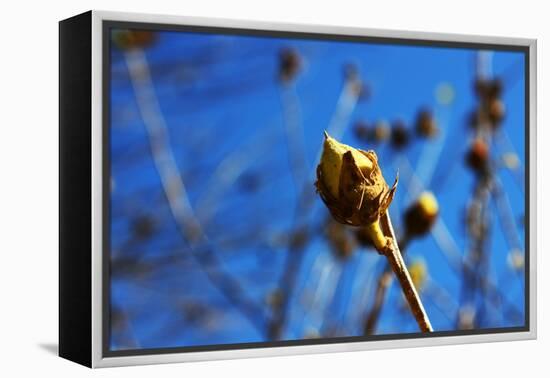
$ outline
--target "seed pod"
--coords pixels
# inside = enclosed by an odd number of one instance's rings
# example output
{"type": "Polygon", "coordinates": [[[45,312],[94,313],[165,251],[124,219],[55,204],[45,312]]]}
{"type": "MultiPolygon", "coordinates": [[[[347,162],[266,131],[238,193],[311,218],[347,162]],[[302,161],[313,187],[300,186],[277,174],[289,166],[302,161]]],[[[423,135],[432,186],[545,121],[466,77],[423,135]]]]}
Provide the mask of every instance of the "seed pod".
{"type": "Polygon", "coordinates": [[[391,143],[394,148],[398,150],[404,149],[409,144],[410,138],[410,134],[404,122],[400,120],[394,122],[391,132],[391,143]]]}
{"type": "Polygon", "coordinates": [[[297,51],[293,49],[289,48],[285,48],[281,50],[279,57],[279,77],[281,81],[285,83],[289,82],[293,80],[300,70],[302,66],[302,60],[297,51]]]}
{"type": "Polygon", "coordinates": [[[388,140],[390,136],[390,129],[388,125],[385,121],[377,121],[372,132],[371,138],[373,143],[378,143],[383,142],[388,140]]]}
{"type": "Polygon", "coordinates": [[[477,96],[481,98],[485,97],[487,92],[487,87],[488,81],[482,78],[476,78],[474,81],[473,85],[474,91],[477,96]]]}
{"type": "Polygon", "coordinates": [[[146,30],[129,30],[117,30],[112,33],[112,40],[115,45],[119,48],[123,50],[128,50],[136,48],[143,48],[148,47],[154,43],[157,38],[157,34],[154,32],[146,30]]]}
{"type": "Polygon", "coordinates": [[[416,133],[421,137],[426,138],[430,138],[435,136],[439,131],[433,115],[431,111],[424,109],[419,112],[416,119],[416,133]]]}
{"type": "Polygon", "coordinates": [[[289,240],[289,245],[290,249],[295,250],[302,250],[309,240],[309,235],[306,229],[304,228],[300,228],[291,234],[289,240]]]}
{"type": "Polygon", "coordinates": [[[414,236],[416,237],[424,235],[430,231],[437,218],[439,211],[438,201],[432,192],[427,191],[422,193],[418,198],[407,210],[405,214],[405,220],[406,234],[409,236],[414,236]]]}
{"type": "Polygon", "coordinates": [[[132,230],[134,235],[136,239],[143,240],[148,239],[153,236],[153,235],[156,230],[156,222],[152,217],[148,216],[140,216],[134,220],[132,224],[132,230]]]}
{"type": "Polygon", "coordinates": [[[458,328],[461,330],[468,330],[475,329],[476,313],[475,309],[469,305],[465,305],[459,309],[458,322],[458,328]]]}
{"type": "Polygon", "coordinates": [[[466,156],[466,163],[475,173],[482,174],[486,173],[489,166],[489,149],[485,141],[480,138],[476,138],[472,143],[468,152],[466,156]]]}
{"type": "Polygon", "coordinates": [[[315,184],[318,192],[333,216],[340,223],[358,226],[366,226],[378,221],[381,215],[385,213],[393,198],[396,189],[397,179],[390,190],[381,172],[375,151],[365,151],[356,149],[341,143],[332,138],[325,132],[325,139],[322,157],[317,169],[317,180],[315,184]]]}
{"type": "Polygon", "coordinates": [[[369,88],[363,81],[360,76],[358,67],[352,63],[348,63],[344,65],[343,73],[344,75],[344,79],[350,86],[351,92],[360,100],[365,100],[370,96],[370,92],[369,88]]]}
{"type": "Polygon", "coordinates": [[[343,69],[344,80],[348,81],[349,80],[355,80],[359,79],[359,70],[356,64],[352,63],[348,63],[344,64],[343,69]]]}
{"type": "Polygon", "coordinates": [[[370,90],[368,86],[361,79],[357,79],[351,82],[351,87],[352,93],[356,96],[359,101],[363,101],[369,98],[370,96],[370,90]]]}
{"type": "Polygon", "coordinates": [[[474,89],[479,98],[483,100],[487,101],[499,98],[502,92],[502,81],[499,79],[491,79],[477,78],[474,83],[474,89]]]}
{"type": "Polygon", "coordinates": [[[488,104],[487,114],[490,121],[494,128],[498,127],[504,118],[505,114],[505,107],[502,101],[498,99],[492,99],[488,104]]]}
{"type": "Polygon", "coordinates": [[[361,141],[366,143],[377,144],[387,140],[389,137],[390,132],[387,123],[379,120],[373,127],[364,121],[360,121],[355,124],[354,130],[356,138],[361,141]]]}
{"type": "Polygon", "coordinates": [[[489,109],[488,108],[489,104],[485,103],[481,103],[472,113],[471,112],[469,121],[470,127],[474,130],[478,130],[483,128],[487,130],[487,127],[492,127],[493,129],[497,126],[489,113],[489,109]]]}
{"type": "Polygon", "coordinates": [[[356,138],[360,141],[363,142],[369,142],[371,130],[368,124],[364,121],[358,121],[354,126],[353,130],[356,138]]]}
{"type": "Polygon", "coordinates": [[[269,293],[268,294],[265,299],[266,303],[273,309],[277,309],[281,307],[283,303],[284,298],[283,293],[281,289],[275,289],[269,293]]]}

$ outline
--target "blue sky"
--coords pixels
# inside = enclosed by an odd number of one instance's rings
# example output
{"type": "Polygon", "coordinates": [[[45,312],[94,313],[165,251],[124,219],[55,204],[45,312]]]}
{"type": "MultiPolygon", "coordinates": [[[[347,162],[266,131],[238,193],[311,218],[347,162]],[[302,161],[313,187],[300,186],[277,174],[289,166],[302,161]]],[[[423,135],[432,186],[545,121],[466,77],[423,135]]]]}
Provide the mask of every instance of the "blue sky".
{"type": "MultiPolygon", "coordinates": [[[[266,298],[276,290],[288,251],[281,242],[291,229],[298,197],[289,165],[283,102],[285,94],[298,101],[308,173],[314,169],[324,130],[328,128],[343,88],[343,66],[354,63],[372,95],[358,103],[346,122],[342,142],[364,149],[375,149],[388,183],[399,170],[402,178],[390,214],[399,232],[402,214],[411,201],[410,172],[426,172],[426,164],[434,170],[421,184],[435,193],[440,205],[440,221],[446,226],[461,253],[466,253],[468,242],[464,222],[465,207],[472,194],[475,178],[463,162],[471,134],[465,122],[477,101],[472,88],[478,50],[459,48],[445,48],[179,32],[158,32],[156,42],[144,50],[158,104],[168,132],[170,146],[194,209],[215,197],[214,210],[204,226],[226,271],[240,282],[249,296],[269,313],[266,298]],[[353,136],[355,121],[403,120],[410,129],[419,110],[424,107],[432,109],[441,131],[435,141],[416,138],[404,152],[397,152],[388,145],[369,145],[353,136]],[[277,79],[278,59],[281,48],[294,48],[303,59],[303,67],[291,90],[284,90],[277,79]],[[230,185],[211,179],[217,167],[240,151],[243,158],[236,164],[241,173],[230,185]],[[438,102],[435,93],[442,85],[453,89],[455,99],[448,105],[438,102]],[[242,243],[223,242],[244,234],[242,243]],[[218,187],[223,189],[218,196],[208,197],[218,187]],[[242,189],[252,182],[253,192],[242,189]]],[[[113,46],[111,53],[111,169],[113,184],[111,199],[111,255],[148,263],[146,272],[127,269],[111,278],[111,305],[124,320],[125,327],[112,328],[111,348],[115,349],[168,347],[266,341],[265,333],[250,323],[210,281],[192,258],[168,207],[150,151],[146,128],[139,109],[124,53],[113,46]],[[136,240],[131,227],[139,216],[154,220],[154,232],[149,237],[136,240]]],[[[319,227],[329,215],[318,197],[307,219],[315,234],[304,250],[283,339],[298,339],[335,330],[337,336],[360,335],[361,321],[372,301],[373,283],[383,265],[383,258],[371,250],[358,249],[345,263],[334,257],[319,227]]],[[[525,161],[524,54],[499,51],[490,53],[489,74],[503,79],[506,115],[492,151],[495,160],[504,152],[516,152],[522,165],[525,161]]],[[[503,234],[495,204],[491,201],[490,261],[489,276],[505,293],[508,300],[523,314],[523,274],[510,271],[507,260],[510,249],[503,234]]],[[[462,276],[453,270],[432,235],[412,242],[407,250],[407,262],[424,260],[433,285],[459,307],[462,276]]],[[[404,308],[399,286],[393,284],[378,325],[377,334],[417,332],[416,323],[404,308]]],[[[524,193],[511,172],[500,168],[498,175],[509,201],[512,214],[523,244],[524,193]]],[[[454,330],[456,313],[440,311],[429,295],[423,300],[435,330],[454,330]]],[[[522,325],[490,305],[480,327],[489,328],[522,325]]]]}

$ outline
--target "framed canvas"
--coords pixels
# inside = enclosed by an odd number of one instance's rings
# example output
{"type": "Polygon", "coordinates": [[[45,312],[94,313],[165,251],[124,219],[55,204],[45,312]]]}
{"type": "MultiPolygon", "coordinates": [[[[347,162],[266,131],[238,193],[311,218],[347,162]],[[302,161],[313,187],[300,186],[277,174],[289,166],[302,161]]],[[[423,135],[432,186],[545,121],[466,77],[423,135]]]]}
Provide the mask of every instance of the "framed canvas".
{"type": "Polygon", "coordinates": [[[528,339],[536,338],[536,40],[430,33],[91,11],[60,22],[60,145],[59,354],[88,367],[98,367],[528,339]]]}

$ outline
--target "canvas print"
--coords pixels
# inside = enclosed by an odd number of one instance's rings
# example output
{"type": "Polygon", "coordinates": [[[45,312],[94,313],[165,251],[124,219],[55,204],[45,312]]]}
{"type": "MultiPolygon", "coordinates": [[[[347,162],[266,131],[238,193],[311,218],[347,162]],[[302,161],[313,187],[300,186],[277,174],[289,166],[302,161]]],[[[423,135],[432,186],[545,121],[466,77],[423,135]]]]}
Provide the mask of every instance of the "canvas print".
{"type": "Polygon", "coordinates": [[[107,90],[108,189],[107,194],[106,347],[108,352],[183,351],[427,337],[524,330],[527,323],[527,199],[526,53],[511,47],[221,29],[119,26],[108,29],[107,90]]]}

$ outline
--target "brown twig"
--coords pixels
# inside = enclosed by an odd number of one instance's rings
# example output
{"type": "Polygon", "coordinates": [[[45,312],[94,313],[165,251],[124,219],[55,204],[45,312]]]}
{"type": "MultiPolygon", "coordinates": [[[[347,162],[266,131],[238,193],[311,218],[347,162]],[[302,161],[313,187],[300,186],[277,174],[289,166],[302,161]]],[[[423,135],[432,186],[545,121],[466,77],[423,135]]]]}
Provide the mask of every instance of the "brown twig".
{"type": "Polygon", "coordinates": [[[386,212],[380,219],[382,228],[385,235],[391,239],[391,244],[385,254],[392,269],[397,278],[400,283],[403,293],[410,307],[411,311],[417,322],[422,332],[432,332],[433,329],[419,296],[415,288],[409,273],[402,257],[388,212],[386,212]]]}
{"type": "MultiPolygon", "coordinates": [[[[383,270],[376,281],[376,289],[374,302],[367,314],[364,329],[364,335],[372,335],[375,331],[385,303],[387,292],[393,280],[393,274],[388,262],[386,260],[383,270]]],[[[406,248],[410,239],[406,237],[400,240],[398,244],[403,256],[406,252],[406,248]]]]}
{"type": "Polygon", "coordinates": [[[365,322],[364,333],[366,335],[373,335],[382,311],[386,296],[387,291],[392,281],[393,276],[392,275],[391,270],[388,264],[386,264],[384,269],[377,281],[374,303],[368,313],[367,318],[365,322]]]}

